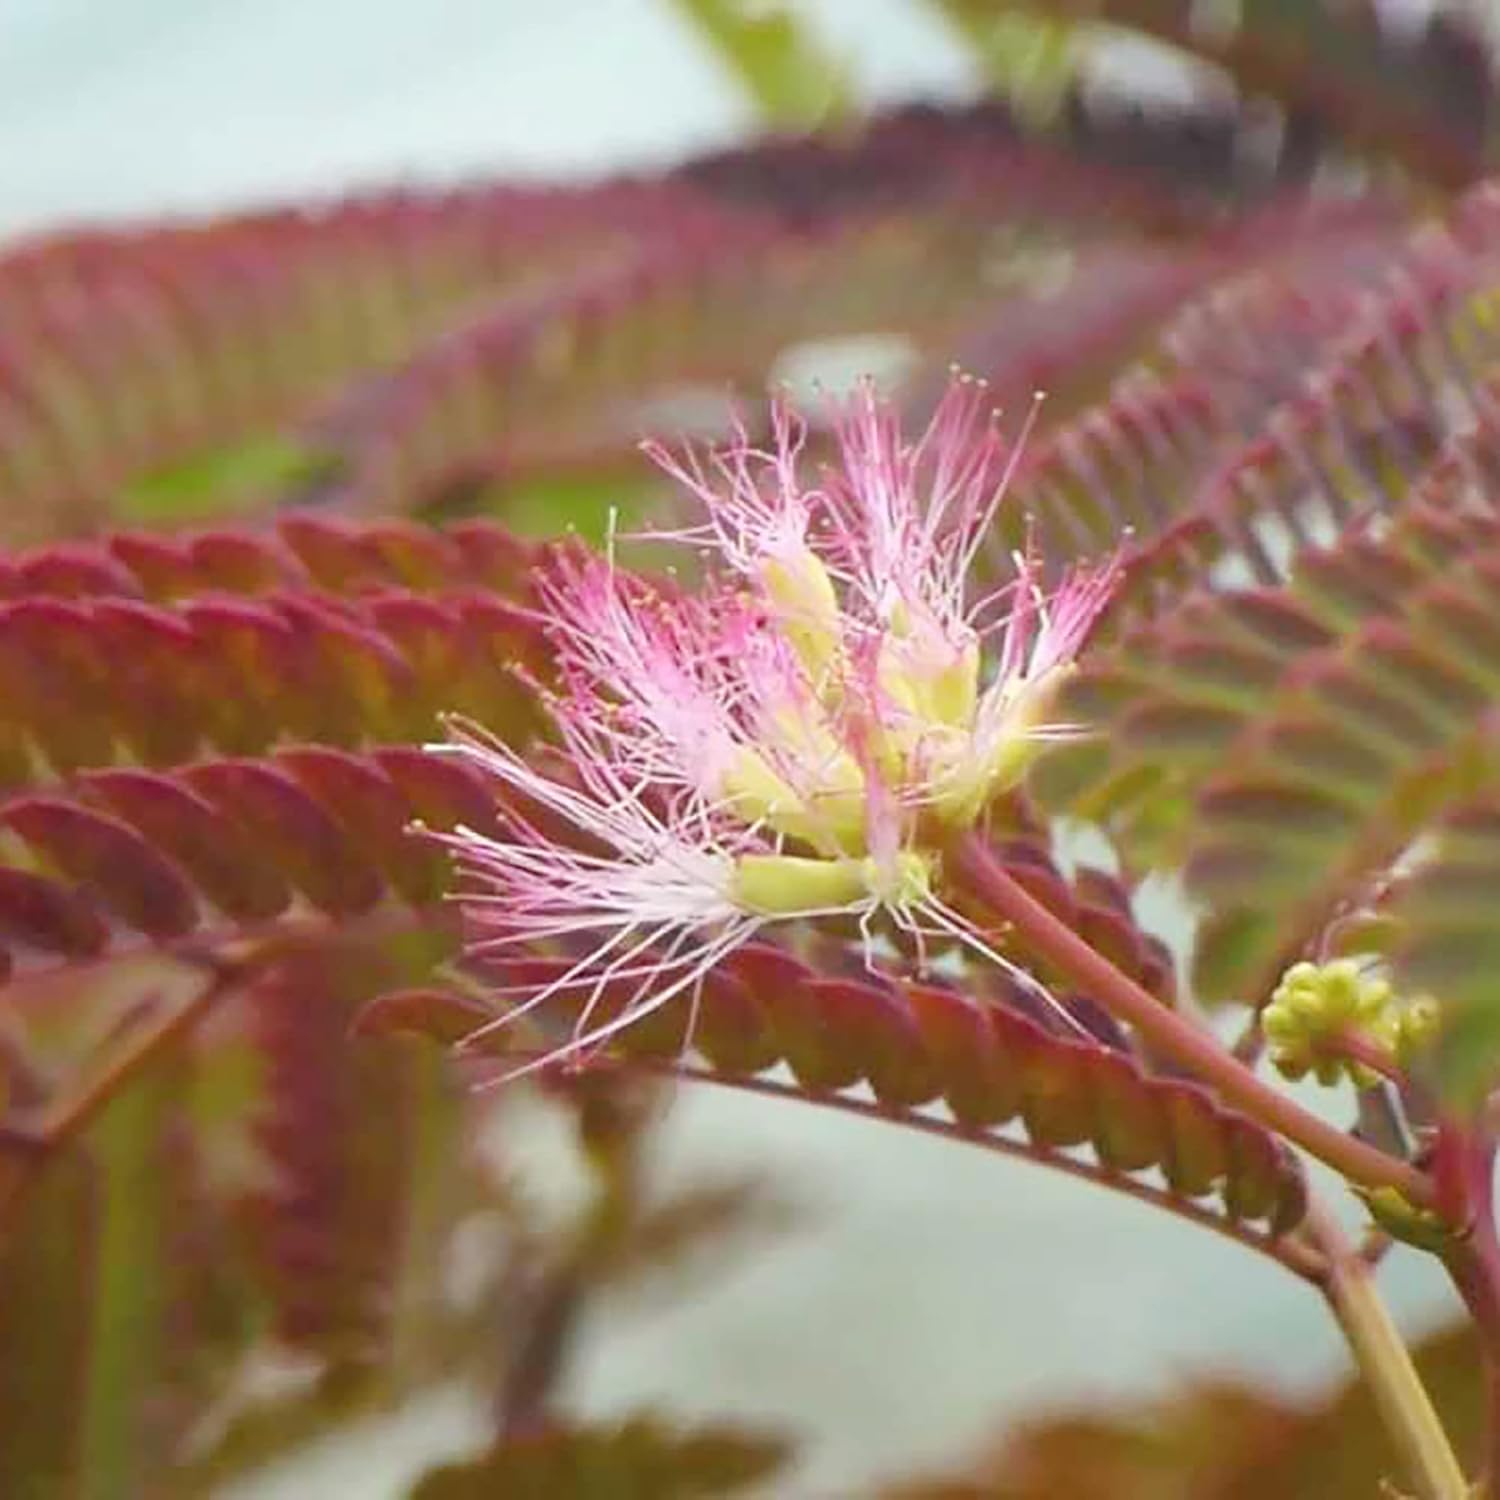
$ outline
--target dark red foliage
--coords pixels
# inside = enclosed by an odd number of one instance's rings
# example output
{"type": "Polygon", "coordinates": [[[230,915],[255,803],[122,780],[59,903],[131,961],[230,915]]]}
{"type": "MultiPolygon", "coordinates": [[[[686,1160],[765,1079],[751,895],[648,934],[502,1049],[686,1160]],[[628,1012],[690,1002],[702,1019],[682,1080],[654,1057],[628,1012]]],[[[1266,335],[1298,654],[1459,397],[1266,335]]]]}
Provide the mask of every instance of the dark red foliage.
{"type": "MultiPolygon", "coordinates": [[[[1012,983],[1007,994],[991,975],[982,998],[951,984],[898,983],[873,976],[831,979],[781,948],[754,942],[730,956],[707,978],[699,1005],[682,998],[623,1029],[609,1045],[607,1057],[671,1065],[689,1077],[699,1070],[683,1050],[688,1041],[715,1077],[730,1080],[762,1075],[784,1062],[801,1093],[823,1097],[867,1085],[884,1116],[899,1119],[941,1102],[963,1130],[984,1133],[1019,1120],[1032,1147],[1042,1154],[1087,1145],[1105,1173],[1159,1170],[1172,1192],[1191,1199],[1216,1194],[1230,1219],[1265,1223],[1273,1236],[1295,1227],[1304,1213],[1306,1189],[1299,1164],[1268,1130],[1221,1106],[1201,1084],[1153,1075],[1128,1052],[1077,1038],[1028,1015],[1026,993],[1012,983]]],[[[423,1031],[452,1042],[499,1017],[463,997],[427,990],[383,998],[361,1015],[362,1031],[423,1031]]],[[[513,988],[518,1002],[568,970],[567,959],[499,962],[493,977],[513,988]]],[[[604,1025],[628,1003],[636,986],[627,980],[602,990],[591,1006],[589,1025],[604,1025]]],[[[471,1050],[524,1059],[527,1034],[502,1027],[490,1031],[471,1050]]],[[[576,1020],[572,1004],[560,994],[549,1001],[545,1029],[556,1034],[576,1020]]]]}
{"type": "Polygon", "coordinates": [[[411,1113],[425,1106],[419,1090],[419,1059],[410,1047],[389,1039],[355,1041],[349,1031],[356,1005],[382,977],[366,972],[357,953],[332,948],[291,956],[258,979],[247,999],[266,1074],[256,1135],[270,1167],[271,1183],[252,1205],[256,1258],[274,1290],[278,1336],[288,1344],[318,1350],[339,1361],[368,1362],[381,1360],[391,1310],[389,1299],[398,1268],[416,1122],[411,1113]]]}
{"type": "Polygon", "coordinates": [[[172,773],[119,768],[84,773],[66,795],[25,795],[0,804],[0,823],[14,835],[7,861],[0,861],[0,934],[14,961],[31,970],[101,953],[106,947],[233,939],[237,933],[270,935],[266,924],[282,917],[292,927],[312,916],[335,922],[371,912],[384,900],[421,908],[434,920],[447,879],[445,859],[435,845],[409,832],[418,819],[431,827],[490,826],[494,807],[484,786],[464,766],[400,747],[361,756],[324,747],[287,747],[264,759],[206,760],[172,773]]]}
{"type": "MultiPolygon", "coordinates": [[[[260,754],[281,739],[347,746],[419,741],[437,734],[440,711],[464,712],[523,738],[541,726],[532,691],[517,673],[545,677],[548,667],[537,624],[521,600],[528,593],[527,550],[487,528],[472,525],[432,534],[427,547],[412,545],[404,528],[319,524],[315,534],[351,566],[335,565],[325,553],[315,570],[350,594],[321,591],[302,571],[298,547],[311,554],[308,528],[293,518],[272,532],[213,533],[177,544],[182,567],[168,576],[130,547],[139,574],[105,568],[111,542],[99,548],[99,570],[82,570],[77,547],[62,580],[76,585],[81,575],[124,592],[58,596],[37,591],[60,578],[44,567],[27,567],[29,594],[0,604],[0,783],[19,789],[51,770],[63,775],[128,759],[163,768],[205,753],[260,754]],[[251,555],[267,566],[224,568],[251,555]]],[[[22,564],[46,561],[51,552],[22,555],[22,564]]]]}

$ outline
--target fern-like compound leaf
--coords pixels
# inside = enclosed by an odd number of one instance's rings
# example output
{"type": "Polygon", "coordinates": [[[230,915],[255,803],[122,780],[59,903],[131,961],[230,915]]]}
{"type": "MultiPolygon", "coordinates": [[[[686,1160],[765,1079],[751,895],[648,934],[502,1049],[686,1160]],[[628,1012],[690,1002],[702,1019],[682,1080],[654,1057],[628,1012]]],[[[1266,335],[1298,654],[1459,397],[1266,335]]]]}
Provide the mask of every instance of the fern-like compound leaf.
{"type": "MultiPolygon", "coordinates": [[[[1294,1228],[1306,1206],[1301,1166],[1268,1131],[1222,1106],[1194,1082],[1151,1074],[1127,1048],[1060,1034],[1038,1015],[1024,988],[991,978],[977,992],[957,983],[887,981],[868,974],[831,976],[783,948],[753,943],[729,958],[706,979],[700,1005],[669,1005],[623,1030],[607,1055],[617,1064],[669,1069],[680,1077],[759,1087],[769,1092],[826,1102],[866,1089],[875,1100],[866,1111],[889,1120],[929,1126],[947,1114],[959,1132],[983,1140],[1014,1124],[1028,1152],[1105,1179],[1159,1172],[1174,1199],[1216,1201],[1210,1212],[1265,1240],[1294,1228]],[[784,1063],[792,1082],[765,1076],[784,1063]]],[[[377,1032],[415,1030],[455,1042],[496,1017],[484,1004],[449,992],[421,988],[385,996],[364,1012],[361,1028],[377,1032]]],[[[567,969],[568,961],[533,959],[504,963],[503,976],[520,993],[540,989],[567,969]]],[[[601,1025],[630,1001],[634,986],[622,980],[593,999],[589,1024],[601,1025]]],[[[525,1034],[490,1031],[473,1051],[525,1059],[525,1034]]],[[[551,1026],[571,1023],[567,1004],[549,1000],[551,1026]]]]}

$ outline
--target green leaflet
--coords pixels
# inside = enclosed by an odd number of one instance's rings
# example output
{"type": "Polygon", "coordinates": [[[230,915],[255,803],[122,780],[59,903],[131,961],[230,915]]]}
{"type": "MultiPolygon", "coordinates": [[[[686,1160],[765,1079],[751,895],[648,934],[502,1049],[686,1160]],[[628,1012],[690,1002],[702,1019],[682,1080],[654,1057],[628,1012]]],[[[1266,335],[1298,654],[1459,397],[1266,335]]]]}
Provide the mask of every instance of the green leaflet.
{"type": "Polygon", "coordinates": [[[736,76],[769,126],[799,128],[815,126],[849,113],[851,92],[842,68],[813,35],[812,28],[785,3],[749,3],[745,0],[676,0],[676,5],[697,28],[736,76]]]}

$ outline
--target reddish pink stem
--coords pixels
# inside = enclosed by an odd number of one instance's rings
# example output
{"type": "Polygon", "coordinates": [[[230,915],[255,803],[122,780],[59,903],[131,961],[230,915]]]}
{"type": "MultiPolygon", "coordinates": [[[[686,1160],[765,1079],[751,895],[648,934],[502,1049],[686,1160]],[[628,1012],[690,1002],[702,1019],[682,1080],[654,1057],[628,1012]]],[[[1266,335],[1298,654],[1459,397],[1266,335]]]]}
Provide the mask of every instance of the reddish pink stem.
{"type": "Polygon", "coordinates": [[[1467,1230],[1442,1257],[1476,1327],[1484,1370],[1486,1393],[1486,1468],[1481,1495],[1500,1500],[1500,1242],[1495,1219],[1494,1175],[1495,1149],[1490,1141],[1474,1137],[1450,1124],[1444,1127],[1444,1143],[1461,1169],[1469,1219],[1467,1230]]]}
{"type": "Polygon", "coordinates": [[[1025,890],[995,858],[988,844],[976,834],[957,841],[950,854],[950,868],[973,894],[1013,927],[1033,952],[1051,962],[1088,995],[1166,1055],[1190,1071],[1226,1101],[1340,1172],[1347,1179],[1366,1187],[1395,1187],[1414,1207],[1434,1207],[1433,1184],[1422,1171],[1346,1134],[1295,1103],[1244,1066],[1211,1034],[1177,1014],[1107,960],[1025,890]]]}

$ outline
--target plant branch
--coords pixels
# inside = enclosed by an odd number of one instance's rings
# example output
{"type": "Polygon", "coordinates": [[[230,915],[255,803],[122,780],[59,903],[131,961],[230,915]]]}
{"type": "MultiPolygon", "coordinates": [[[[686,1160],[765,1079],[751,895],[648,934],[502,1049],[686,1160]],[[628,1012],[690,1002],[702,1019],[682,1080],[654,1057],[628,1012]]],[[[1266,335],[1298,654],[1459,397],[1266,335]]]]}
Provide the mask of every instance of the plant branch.
{"type": "Polygon", "coordinates": [[[594,1195],[561,1246],[547,1240],[520,1244],[507,1275],[506,1318],[507,1352],[493,1407],[497,1437],[505,1440],[544,1430],[555,1417],[554,1405],[604,1260],[615,1242],[639,1214],[647,1127],[655,1112],[645,1100],[633,1100],[628,1089],[593,1087],[571,1099],[580,1146],[593,1169],[594,1195]]]}
{"type": "Polygon", "coordinates": [[[1305,1228],[1327,1257],[1322,1289],[1373,1397],[1383,1423],[1400,1454],[1410,1483],[1416,1486],[1419,1500],[1469,1500],[1470,1488],[1400,1334],[1377,1291],[1371,1265],[1348,1241],[1326,1207],[1311,1199],[1305,1228]]]}
{"type": "Polygon", "coordinates": [[[1012,925],[1034,951],[1054,964],[1094,1000],[1216,1091],[1220,1097],[1362,1186],[1396,1188],[1414,1207],[1433,1208],[1434,1190],[1428,1177],[1416,1168],[1335,1128],[1257,1077],[1211,1035],[1166,1006],[1100,954],[1032,896],[1004,870],[982,838],[971,834],[957,841],[950,852],[950,871],[958,875],[967,891],[1012,925]]]}

